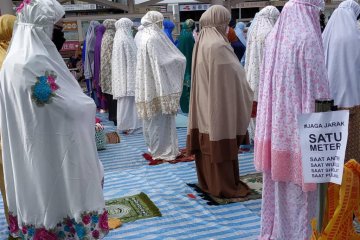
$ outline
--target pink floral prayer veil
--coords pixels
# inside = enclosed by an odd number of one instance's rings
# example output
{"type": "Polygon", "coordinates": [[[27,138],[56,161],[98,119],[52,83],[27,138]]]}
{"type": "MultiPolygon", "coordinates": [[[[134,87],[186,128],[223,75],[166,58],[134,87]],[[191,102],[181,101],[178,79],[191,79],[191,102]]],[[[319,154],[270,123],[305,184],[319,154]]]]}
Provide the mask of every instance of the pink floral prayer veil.
{"type": "Polygon", "coordinates": [[[266,39],[264,55],[259,84],[259,97],[255,138],[255,165],[257,170],[271,173],[272,180],[279,181],[292,182],[300,186],[306,191],[315,189],[315,185],[304,184],[302,174],[301,151],[300,147],[297,120],[299,114],[315,112],[315,99],[329,97],[329,91],[319,18],[319,14],[324,6],[324,0],[290,0],[285,6],[276,24],[266,39]]]}

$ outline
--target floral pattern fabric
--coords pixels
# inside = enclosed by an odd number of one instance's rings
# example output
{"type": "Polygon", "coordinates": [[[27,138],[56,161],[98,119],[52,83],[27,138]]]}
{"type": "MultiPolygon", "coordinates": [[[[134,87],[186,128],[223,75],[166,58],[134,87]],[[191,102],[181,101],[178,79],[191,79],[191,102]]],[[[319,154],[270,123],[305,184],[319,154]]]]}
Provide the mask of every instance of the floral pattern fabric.
{"type": "Polygon", "coordinates": [[[186,58],[176,47],[156,24],[164,18],[159,12],[151,11],[145,15],[141,21],[144,27],[141,33],[141,37],[139,41],[138,51],[137,55],[136,82],[135,99],[139,116],[143,119],[150,119],[159,113],[166,114],[176,114],[179,108],[179,102],[183,87],[183,81],[186,65],[186,58]]]}
{"type": "MultiPolygon", "coordinates": [[[[266,37],[270,33],[278,18],[280,13],[275,6],[268,6],[263,9],[258,13],[256,15],[254,20],[252,24],[251,31],[247,34],[248,38],[247,45],[247,51],[245,65],[246,76],[250,86],[254,93],[254,101],[257,102],[258,100],[258,95],[260,74],[260,70],[263,58],[263,54],[266,37]]],[[[250,122],[248,130],[251,143],[253,144],[255,133],[256,119],[252,118],[250,122]]]]}
{"type": "Polygon", "coordinates": [[[36,83],[32,86],[31,91],[32,89],[32,98],[37,105],[39,106],[43,106],[43,105],[48,103],[51,101],[52,97],[56,96],[55,91],[59,89],[59,87],[56,83],[56,79],[57,77],[55,73],[46,71],[44,76],[42,76],[38,77],[36,83]]]}
{"type": "Polygon", "coordinates": [[[22,4],[21,2],[20,5],[16,8],[16,12],[19,13],[20,13],[25,6],[31,4],[31,0],[23,0],[22,4]]]}
{"type": "Polygon", "coordinates": [[[32,225],[27,225],[23,223],[18,224],[18,220],[16,216],[11,213],[9,215],[9,228],[11,236],[15,238],[27,239],[40,240],[59,240],[78,239],[82,240],[89,239],[101,239],[109,232],[108,219],[108,214],[105,209],[102,213],[94,212],[83,213],[80,220],[78,222],[73,218],[66,217],[60,222],[52,229],[46,229],[43,227],[36,227],[32,225]]]}
{"type": "Polygon", "coordinates": [[[290,182],[276,182],[271,179],[271,173],[265,173],[263,175],[262,205],[261,216],[261,233],[259,239],[262,240],[271,240],[275,239],[280,240],[306,240],[310,238],[311,232],[311,221],[315,216],[316,212],[317,192],[303,192],[300,186],[290,182]]]}
{"type": "Polygon", "coordinates": [[[271,31],[275,24],[278,18],[280,13],[275,6],[268,6],[261,10],[256,16],[252,24],[251,30],[248,34],[247,47],[247,52],[245,64],[245,69],[248,81],[254,93],[254,101],[258,101],[258,92],[260,73],[260,68],[262,63],[265,41],[267,36],[271,31]]]}
{"type": "Polygon", "coordinates": [[[111,62],[112,58],[113,44],[116,31],[115,30],[115,24],[116,20],[112,19],[109,19],[104,21],[103,25],[105,26],[106,30],[103,36],[102,42],[101,45],[101,61],[100,80],[102,92],[108,94],[112,95],[112,66],[111,62]]]}
{"type": "Polygon", "coordinates": [[[113,48],[112,61],[112,93],[114,98],[119,98],[127,96],[135,96],[135,89],[136,67],[136,56],[137,50],[135,42],[132,36],[132,29],[133,23],[130,19],[126,18],[121,18],[115,25],[117,30],[115,35],[113,48]]]}
{"type": "Polygon", "coordinates": [[[326,72],[319,19],[319,13],[323,0],[290,0],[285,6],[274,28],[268,36],[265,43],[264,62],[261,69],[255,140],[255,165],[257,170],[271,172],[273,181],[290,181],[302,187],[303,190],[315,190],[315,184],[303,184],[300,145],[297,119],[299,114],[315,112],[315,99],[329,98],[329,87],[326,72]]]}

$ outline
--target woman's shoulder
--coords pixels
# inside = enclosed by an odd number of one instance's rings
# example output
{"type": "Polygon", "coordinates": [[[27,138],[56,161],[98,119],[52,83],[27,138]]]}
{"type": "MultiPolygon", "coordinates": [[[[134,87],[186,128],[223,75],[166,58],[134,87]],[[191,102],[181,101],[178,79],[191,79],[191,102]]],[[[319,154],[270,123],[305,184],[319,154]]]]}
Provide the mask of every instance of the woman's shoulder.
{"type": "Polygon", "coordinates": [[[226,55],[229,51],[232,52],[232,48],[229,42],[223,41],[214,41],[212,42],[208,42],[205,46],[205,47],[209,53],[216,55],[222,56],[226,55]]]}

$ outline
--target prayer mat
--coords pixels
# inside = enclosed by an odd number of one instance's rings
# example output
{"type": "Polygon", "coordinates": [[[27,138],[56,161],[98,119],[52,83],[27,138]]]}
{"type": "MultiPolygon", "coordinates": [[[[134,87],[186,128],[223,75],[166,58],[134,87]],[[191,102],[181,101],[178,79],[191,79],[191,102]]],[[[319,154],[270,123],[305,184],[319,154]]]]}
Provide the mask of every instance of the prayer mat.
{"type": "Polygon", "coordinates": [[[180,149],[180,153],[182,153],[174,160],[169,161],[165,160],[159,159],[154,160],[151,155],[152,154],[146,153],[144,153],[143,156],[149,163],[148,165],[157,165],[165,163],[175,164],[181,162],[190,162],[195,160],[195,156],[194,155],[188,156],[186,153],[186,149],[180,149]]]}
{"type": "Polygon", "coordinates": [[[108,145],[109,144],[115,144],[120,143],[120,137],[118,133],[116,132],[109,132],[111,133],[106,133],[106,137],[108,145]]]}
{"type": "Polygon", "coordinates": [[[145,193],[141,193],[136,195],[115,199],[106,201],[106,209],[108,212],[110,218],[116,218],[121,220],[121,222],[126,223],[136,221],[136,220],[162,216],[160,210],[156,206],[145,193]]]}
{"type": "Polygon", "coordinates": [[[262,186],[263,184],[262,173],[253,173],[255,174],[250,174],[242,176],[240,176],[240,180],[249,186],[250,190],[250,194],[245,197],[233,198],[221,198],[210,195],[212,194],[206,193],[200,188],[198,184],[186,184],[195,190],[199,195],[202,199],[206,200],[208,205],[223,205],[232,203],[249,201],[250,200],[261,199],[262,195],[262,186]]]}

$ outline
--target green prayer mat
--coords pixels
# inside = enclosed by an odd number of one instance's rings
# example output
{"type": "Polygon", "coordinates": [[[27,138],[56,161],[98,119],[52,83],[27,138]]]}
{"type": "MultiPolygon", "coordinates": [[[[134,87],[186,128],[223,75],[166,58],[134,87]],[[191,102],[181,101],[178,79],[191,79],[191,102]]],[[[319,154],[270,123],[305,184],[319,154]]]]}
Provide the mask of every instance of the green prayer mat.
{"type": "Polygon", "coordinates": [[[109,218],[115,218],[120,219],[123,223],[132,222],[141,219],[156,217],[162,217],[160,210],[156,206],[145,193],[141,192],[140,194],[125,197],[106,201],[106,209],[108,213],[109,218]]]}
{"type": "Polygon", "coordinates": [[[248,185],[250,189],[250,194],[245,197],[233,198],[221,198],[213,196],[210,194],[205,192],[200,188],[198,184],[186,184],[189,186],[199,193],[200,197],[207,201],[208,206],[209,205],[222,205],[231,203],[242,202],[251,200],[260,199],[262,196],[262,185],[263,181],[262,177],[262,173],[253,173],[255,174],[251,174],[245,175],[240,177],[240,180],[248,185]]]}

